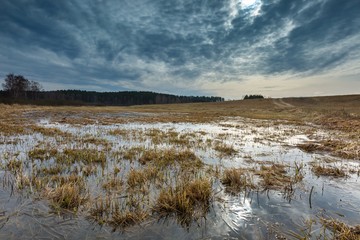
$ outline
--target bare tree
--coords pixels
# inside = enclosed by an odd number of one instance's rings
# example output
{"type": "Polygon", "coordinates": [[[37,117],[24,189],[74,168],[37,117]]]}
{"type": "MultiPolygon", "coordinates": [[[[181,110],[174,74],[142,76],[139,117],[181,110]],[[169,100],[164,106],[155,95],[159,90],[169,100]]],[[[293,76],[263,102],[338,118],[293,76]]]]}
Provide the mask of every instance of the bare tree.
{"type": "Polygon", "coordinates": [[[28,91],[39,92],[37,91],[42,91],[43,89],[43,87],[38,82],[32,81],[31,81],[29,85],[29,87],[28,91]]]}
{"type": "Polygon", "coordinates": [[[11,96],[17,98],[24,94],[28,91],[41,91],[42,87],[39,83],[34,81],[30,81],[21,75],[15,75],[11,73],[7,75],[5,79],[5,83],[2,84],[3,90],[6,91],[10,92],[11,96]]]}

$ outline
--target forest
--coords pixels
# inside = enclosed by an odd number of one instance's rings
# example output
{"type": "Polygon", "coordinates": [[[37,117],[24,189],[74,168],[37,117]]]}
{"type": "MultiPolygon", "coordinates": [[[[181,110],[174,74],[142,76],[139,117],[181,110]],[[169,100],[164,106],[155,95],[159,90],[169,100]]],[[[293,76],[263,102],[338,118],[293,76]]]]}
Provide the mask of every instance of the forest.
{"type": "Polygon", "coordinates": [[[4,90],[0,92],[0,102],[9,104],[13,103],[43,105],[71,105],[118,106],[124,106],[150,104],[190,103],[201,102],[217,102],[224,101],[224,99],[220,97],[196,96],[181,96],[144,91],[131,91],[109,92],[84,91],[82,90],[66,90],[44,91],[41,85],[37,82],[28,80],[20,75],[8,74],[5,79],[5,83],[2,84],[4,90]]]}

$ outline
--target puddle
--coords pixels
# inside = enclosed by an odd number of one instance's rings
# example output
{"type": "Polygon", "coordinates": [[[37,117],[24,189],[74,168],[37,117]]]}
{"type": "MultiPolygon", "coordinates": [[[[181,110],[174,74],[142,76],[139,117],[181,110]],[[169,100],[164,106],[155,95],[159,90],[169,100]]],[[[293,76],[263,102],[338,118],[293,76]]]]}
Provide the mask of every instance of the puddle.
{"type": "MultiPolygon", "coordinates": [[[[84,125],[53,122],[49,119],[40,119],[37,124],[40,128],[55,129],[71,134],[70,140],[65,137],[48,135],[37,132],[32,134],[12,136],[0,136],[0,149],[2,168],[0,175],[3,187],[0,191],[0,238],[13,239],[39,238],[62,239],[198,239],[210,238],[215,239],[263,239],[280,237],[290,231],[300,233],[303,224],[302,220],[315,219],[322,214],[336,218],[349,224],[359,224],[360,214],[358,208],[360,204],[359,171],[359,163],[336,158],[329,165],[352,169],[346,178],[316,177],[311,170],[312,162],[332,158],[327,155],[305,153],[295,146],[301,143],[311,141],[305,133],[306,127],[298,127],[290,125],[278,125],[272,126],[269,122],[253,121],[241,118],[234,118],[225,121],[203,124],[181,123],[136,123],[104,125],[94,124],[84,125]],[[33,169],[49,168],[56,163],[56,158],[51,158],[43,161],[30,159],[29,152],[37,148],[44,149],[54,149],[62,154],[67,149],[94,149],[105,154],[106,162],[86,178],[86,185],[91,199],[108,194],[102,187],[114,175],[115,167],[120,169],[116,179],[124,181],[132,169],[141,169],[145,167],[136,161],[124,160],[124,152],[136,146],[143,150],[190,149],[206,166],[197,174],[205,174],[206,169],[218,169],[221,173],[224,169],[235,168],[255,169],[262,165],[283,164],[288,174],[293,175],[297,166],[302,166],[303,180],[293,185],[292,192],[285,192],[281,189],[265,189],[261,187],[246,190],[234,195],[229,194],[225,191],[225,187],[215,175],[211,175],[213,200],[206,216],[196,219],[187,226],[182,226],[173,215],[167,218],[150,217],[140,223],[122,230],[113,231],[113,227],[106,224],[101,226],[88,218],[88,210],[82,209],[76,215],[69,212],[56,213],[47,199],[27,187],[17,191],[16,186],[19,180],[14,172],[5,171],[9,166],[11,160],[21,161],[23,174],[29,178],[34,173],[33,169]],[[229,155],[216,150],[216,146],[225,146],[235,152],[229,155]]],[[[78,162],[54,175],[63,175],[75,173],[84,177],[84,169],[89,166],[85,162],[78,162]]],[[[148,188],[154,190],[143,199],[151,203],[164,186],[153,184],[148,188]]],[[[128,194],[123,186],[120,190],[110,193],[118,198],[128,194]]],[[[321,231],[321,226],[317,225],[318,230],[314,232],[314,236],[321,231]]],[[[169,172],[167,179],[179,172],[169,172]]],[[[254,174],[254,182],[259,181],[259,177],[254,174]]],[[[140,153],[135,153],[137,159],[140,153]]]]}

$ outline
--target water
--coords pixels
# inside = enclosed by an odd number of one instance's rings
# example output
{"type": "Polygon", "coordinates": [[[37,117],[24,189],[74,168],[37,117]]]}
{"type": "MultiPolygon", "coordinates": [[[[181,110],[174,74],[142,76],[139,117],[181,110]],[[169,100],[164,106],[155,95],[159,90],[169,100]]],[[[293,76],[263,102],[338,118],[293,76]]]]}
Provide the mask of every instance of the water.
{"type": "MultiPolygon", "coordinates": [[[[311,140],[304,132],[311,128],[313,134],[324,137],[324,132],[310,127],[279,124],[274,125],[269,121],[257,121],[240,118],[232,118],[224,121],[204,124],[182,123],[132,123],[105,125],[98,124],[80,125],[63,124],[46,119],[39,119],[38,126],[50,129],[54,128],[72,134],[74,140],[69,141],[57,136],[47,136],[40,133],[12,136],[0,136],[0,150],[3,167],[13,158],[24,162],[24,173],[30,175],[32,167],[47,167],[55,163],[54,158],[47,161],[35,161],[35,165],[29,164],[28,152],[37,147],[54,148],[61,152],[68,148],[93,148],[106,152],[107,163],[105,167],[97,170],[97,174],[88,178],[87,183],[92,197],[104,194],[101,185],[106,177],[112,174],[114,165],[121,169],[120,175],[123,179],[130,169],[142,168],[136,161],[118,161],[115,157],[119,151],[140,145],[146,149],[190,148],[209,167],[216,167],[222,170],[229,168],[255,168],[262,164],[279,163],[286,165],[289,174],[293,174],[295,163],[303,165],[304,180],[294,186],[294,191],[289,194],[281,190],[264,190],[260,187],[234,195],[226,194],[225,188],[217,178],[213,178],[214,199],[206,218],[200,218],[187,227],[180,225],[174,217],[162,218],[151,217],[138,225],[121,230],[115,230],[106,224],[102,226],[89,220],[85,209],[77,213],[65,212],[61,214],[54,212],[45,198],[27,188],[21,191],[17,190],[15,186],[16,180],[14,175],[4,170],[0,171],[3,187],[0,191],[0,239],[185,239],[270,239],[279,237],[293,231],[300,234],[306,220],[316,219],[320,216],[333,217],[350,224],[360,224],[360,195],[359,178],[355,170],[345,178],[316,177],[311,171],[311,162],[324,159],[331,159],[330,166],[339,166],[345,169],[359,169],[359,163],[332,157],[324,154],[312,154],[306,153],[297,148],[297,144],[311,140]],[[237,153],[232,156],[224,156],[213,148],[219,142],[235,149],[237,153]],[[170,143],[166,136],[173,132],[188,140],[186,147],[180,144],[170,143]],[[110,149],[101,144],[85,143],[81,141],[91,137],[104,139],[111,145],[110,149]],[[163,133],[161,141],[157,142],[151,131],[159,130],[163,133]],[[126,135],[111,135],[112,130],[125,130],[126,135]],[[313,186],[313,190],[310,197],[310,191],[313,186]]],[[[314,227],[313,238],[323,230],[318,222],[314,227]]],[[[70,169],[76,169],[83,165],[79,163],[70,169]]],[[[259,181],[255,175],[254,182],[259,181]]]]}

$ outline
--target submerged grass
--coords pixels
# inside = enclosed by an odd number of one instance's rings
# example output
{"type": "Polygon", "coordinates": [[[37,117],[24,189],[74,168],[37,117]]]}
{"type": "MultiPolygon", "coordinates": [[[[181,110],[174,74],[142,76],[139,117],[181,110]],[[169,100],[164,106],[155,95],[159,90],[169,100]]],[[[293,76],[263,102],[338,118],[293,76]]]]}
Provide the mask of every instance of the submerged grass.
{"type": "Polygon", "coordinates": [[[85,203],[88,199],[88,194],[84,193],[84,189],[79,184],[72,182],[67,182],[69,183],[64,183],[64,184],[47,191],[46,196],[51,200],[54,205],[55,208],[58,207],[74,211],[77,211],[79,207],[85,203]]]}
{"type": "Polygon", "coordinates": [[[286,166],[282,164],[275,164],[275,163],[270,166],[262,165],[259,170],[254,173],[259,176],[261,179],[261,185],[266,189],[278,189],[288,185],[291,184],[291,178],[287,175],[287,171],[285,169],[286,166]]]}
{"type": "Polygon", "coordinates": [[[221,157],[227,157],[235,155],[237,152],[234,148],[233,146],[227,145],[223,143],[218,143],[214,146],[214,150],[215,150],[219,153],[221,157]]]}
{"type": "Polygon", "coordinates": [[[111,178],[105,181],[102,185],[103,188],[108,191],[114,190],[119,191],[122,189],[123,185],[123,180],[120,179],[116,177],[112,177],[114,178],[111,178]]]}
{"type": "Polygon", "coordinates": [[[128,174],[127,179],[127,181],[128,187],[132,189],[137,188],[141,188],[147,181],[147,177],[144,171],[141,170],[131,169],[128,174]]]}
{"type": "Polygon", "coordinates": [[[35,159],[42,160],[49,160],[49,159],[54,157],[58,154],[58,150],[54,148],[50,149],[40,148],[34,148],[28,152],[28,156],[30,159],[37,160],[35,159]]]}
{"type": "Polygon", "coordinates": [[[189,226],[193,220],[196,220],[200,217],[205,217],[205,215],[209,209],[210,204],[212,196],[212,185],[209,179],[197,179],[191,182],[183,182],[174,187],[170,187],[161,191],[153,209],[153,212],[157,214],[161,217],[166,217],[170,215],[176,215],[178,222],[182,225],[189,226]],[[195,211],[200,209],[200,212],[195,211]]]}
{"type": "Polygon", "coordinates": [[[131,211],[127,210],[128,211],[122,211],[118,210],[113,213],[112,212],[112,217],[109,221],[108,223],[116,229],[119,228],[124,229],[130,226],[132,226],[140,223],[144,221],[149,215],[149,213],[143,210],[139,209],[136,209],[131,211]]]}
{"type": "Polygon", "coordinates": [[[132,161],[136,159],[141,153],[145,151],[144,147],[140,146],[136,146],[125,150],[122,154],[124,159],[132,161]]]}
{"type": "Polygon", "coordinates": [[[222,175],[221,181],[226,187],[226,191],[232,193],[232,194],[236,194],[244,190],[250,189],[254,187],[254,186],[250,179],[247,175],[247,170],[243,169],[236,169],[234,168],[230,169],[225,169],[222,175]]]}
{"type": "MultiPolygon", "coordinates": [[[[103,133],[98,132],[96,136],[88,135],[75,136],[59,129],[28,125],[22,116],[23,111],[38,111],[37,117],[47,116],[60,122],[83,124],[100,122],[104,123],[127,122],[123,119],[117,119],[110,115],[122,111],[166,112],[166,114],[153,115],[135,120],[145,122],[206,122],[228,116],[241,116],[268,119],[278,119],[289,120],[300,124],[301,116],[307,116],[308,112],[318,112],[318,109],[291,109],[290,102],[294,106],[298,104],[295,100],[287,100],[290,104],[283,109],[278,105],[274,111],[273,99],[261,101],[237,101],[224,103],[204,104],[166,105],[161,110],[158,106],[140,106],[125,108],[101,108],[85,107],[37,108],[33,106],[6,108],[6,113],[0,111],[0,132],[3,143],[11,143],[11,139],[4,139],[7,134],[25,134],[41,133],[45,141],[54,141],[52,147],[39,145],[26,154],[32,161],[6,161],[2,167],[15,173],[16,184],[18,188],[42,191],[46,189],[46,197],[57,207],[76,211],[88,201],[91,205],[90,214],[101,224],[106,223],[116,228],[124,228],[142,222],[153,214],[160,217],[175,215],[181,224],[189,226],[193,220],[205,217],[213,199],[212,184],[209,175],[218,179],[226,186],[226,192],[237,193],[253,187],[252,179],[244,169],[230,169],[222,171],[221,178],[219,169],[207,172],[203,178],[197,178],[202,173],[203,162],[197,155],[195,151],[205,145],[204,151],[211,149],[228,158],[237,154],[235,147],[222,143],[228,138],[227,134],[218,134],[219,142],[205,137],[206,132],[190,133],[179,133],[173,130],[165,131],[159,129],[130,131],[124,129],[106,130],[104,134],[112,135],[111,139],[122,141],[136,142],[154,144],[155,149],[145,149],[145,145],[117,149],[119,155],[115,160],[111,156],[111,147],[115,148],[117,143],[112,144],[98,136],[103,133]],[[91,201],[85,182],[92,184],[91,189],[96,188],[104,197],[100,200],[91,201]],[[32,169],[30,173],[22,173],[23,168],[32,169]],[[130,191],[144,188],[149,191],[130,191]],[[99,117],[99,111],[106,117],[99,117]],[[102,164],[102,169],[98,168],[98,164],[102,164]],[[164,144],[170,149],[163,149],[164,144]],[[168,114],[169,111],[178,114],[168,114]]],[[[266,189],[277,189],[290,186],[303,178],[302,172],[303,166],[295,164],[295,177],[290,176],[284,164],[262,165],[260,169],[251,171],[259,177],[261,185],[266,189]]],[[[314,145],[304,146],[304,150],[311,152],[322,151],[331,151],[349,158],[359,156],[359,144],[344,145],[339,141],[333,140],[314,145]]],[[[346,132],[359,132],[354,126],[359,122],[352,113],[339,115],[334,128],[321,112],[315,123],[346,132]],[[341,123],[340,118],[351,121],[341,123]]],[[[354,140],[358,141],[357,134],[350,133],[354,140]]],[[[228,124],[221,127],[234,128],[234,124],[228,124]]],[[[252,133],[259,134],[260,130],[252,129],[252,133]]],[[[264,123],[260,122],[258,127],[263,127],[264,123]]]]}
{"type": "Polygon", "coordinates": [[[354,226],[350,226],[340,221],[330,218],[331,219],[321,218],[320,220],[323,226],[325,227],[333,233],[333,239],[340,240],[359,240],[360,238],[360,225],[354,226]]]}
{"type": "Polygon", "coordinates": [[[203,162],[195,155],[195,153],[187,149],[183,150],[178,150],[174,149],[160,150],[150,150],[144,151],[138,161],[142,164],[152,163],[157,166],[164,167],[171,165],[178,164],[183,168],[199,168],[203,166],[203,162]]]}
{"type": "Polygon", "coordinates": [[[352,138],[351,141],[345,142],[346,141],[334,140],[323,140],[316,143],[307,143],[299,144],[298,147],[304,151],[307,152],[311,153],[316,152],[329,152],[331,155],[348,159],[360,159],[360,147],[358,143],[353,141],[356,140],[352,138]]]}
{"type": "Polygon", "coordinates": [[[346,177],[347,175],[344,170],[336,167],[329,167],[318,165],[314,165],[312,168],[312,170],[316,176],[329,176],[338,178],[342,177],[346,177]]]}
{"type": "Polygon", "coordinates": [[[54,128],[48,128],[34,125],[31,127],[33,131],[38,132],[44,135],[44,136],[55,137],[61,136],[62,137],[72,137],[72,134],[67,132],[61,131],[60,129],[54,128]]]}
{"type": "Polygon", "coordinates": [[[86,148],[82,149],[73,149],[67,148],[69,149],[64,149],[64,151],[56,156],[56,160],[59,164],[60,163],[72,164],[76,162],[82,162],[86,164],[97,163],[105,164],[106,160],[106,156],[105,152],[101,151],[99,151],[96,149],[90,149],[86,148]]]}
{"type": "Polygon", "coordinates": [[[6,169],[7,169],[12,172],[15,173],[19,172],[22,168],[22,164],[23,165],[22,161],[15,158],[10,160],[6,163],[6,169]]]}

